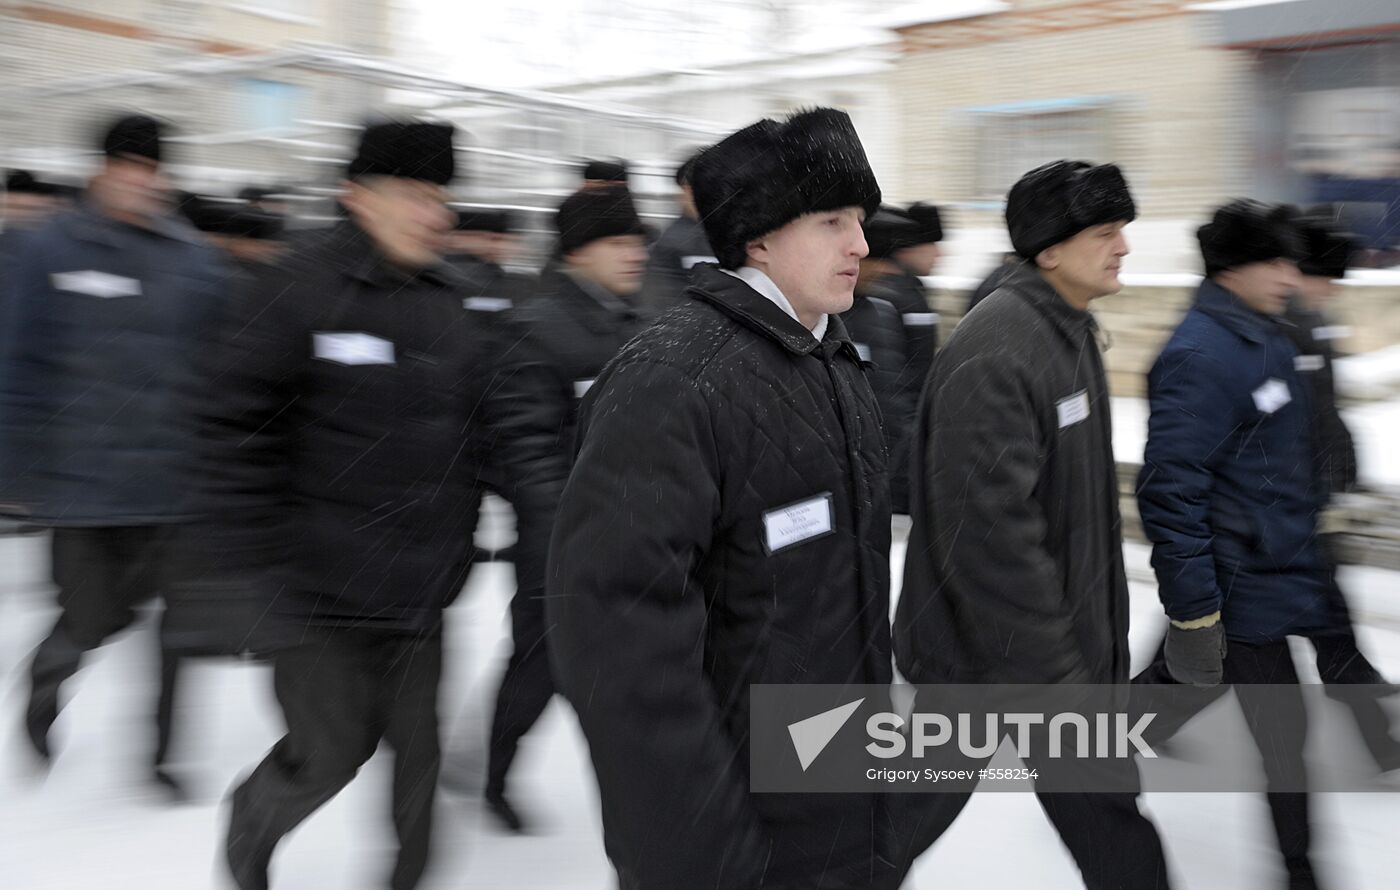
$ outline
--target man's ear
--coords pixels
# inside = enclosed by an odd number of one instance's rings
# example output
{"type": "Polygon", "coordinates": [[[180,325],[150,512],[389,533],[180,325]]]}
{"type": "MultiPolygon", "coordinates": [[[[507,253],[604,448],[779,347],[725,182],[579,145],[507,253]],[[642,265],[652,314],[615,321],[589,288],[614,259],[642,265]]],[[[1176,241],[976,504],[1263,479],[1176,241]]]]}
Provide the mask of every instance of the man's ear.
{"type": "Polygon", "coordinates": [[[770,258],[770,252],[765,240],[762,238],[751,240],[746,246],[746,253],[749,259],[762,264],[767,264],[770,258]]]}
{"type": "Polygon", "coordinates": [[[1061,259],[1059,245],[1057,244],[1043,250],[1036,256],[1035,261],[1038,268],[1049,271],[1056,269],[1060,265],[1061,259]]]}

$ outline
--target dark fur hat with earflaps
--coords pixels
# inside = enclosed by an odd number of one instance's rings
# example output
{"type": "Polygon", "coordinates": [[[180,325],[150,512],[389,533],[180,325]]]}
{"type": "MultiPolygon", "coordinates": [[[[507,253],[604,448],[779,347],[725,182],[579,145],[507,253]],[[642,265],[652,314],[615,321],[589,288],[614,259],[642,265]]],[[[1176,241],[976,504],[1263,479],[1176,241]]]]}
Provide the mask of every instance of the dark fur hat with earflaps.
{"type": "Polygon", "coordinates": [[[1197,233],[1207,277],[1235,267],[1281,259],[1297,261],[1305,258],[1306,252],[1297,224],[1295,208],[1285,205],[1270,205],[1248,199],[1236,199],[1216,209],[1210,222],[1198,229],[1197,233]]]}
{"type": "Polygon", "coordinates": [[[696,203],[703,225],[721,267],[734,270],[746,262],[748,242],[781,228],[802,215],[848,207],[860,207],[871,217],[880,206],[881,191],[848,114],[837,109],[814,108],[796,113],[781,124],[767,118],[740,130],[703,152],[696,160],[692,176],[696,203]]]}

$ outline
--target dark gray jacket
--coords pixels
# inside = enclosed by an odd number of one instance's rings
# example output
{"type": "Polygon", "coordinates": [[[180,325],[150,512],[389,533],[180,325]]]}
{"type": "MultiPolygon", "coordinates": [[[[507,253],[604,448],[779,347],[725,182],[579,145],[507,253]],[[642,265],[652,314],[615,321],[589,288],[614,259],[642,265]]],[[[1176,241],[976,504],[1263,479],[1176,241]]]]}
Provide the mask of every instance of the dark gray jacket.
{"type": "Polygon", "coordinates": [[[904,675],[916,683],[1113,683],[1127,680],[1127,585],[1122,557],[1117,478],[1112,448],[1109,398],[1093,317],[1068,305],[1031,264],[1020,264],[997,290],[963,320],[938,355],[919,411],[911,467],[913,522],[894,633],[897,662],[904,675]]]}
{"type": "Polygon", "coordinates": [[[161,222],[155,231],[119,223],[84,205],[23,236],[23,250],[11,248],[0,306],[0,503],[40,524],[54,526],[163,525],[191,515],[189,464],[191,434],[188,397],[197,386],[196,362],[211,342],[232,272],[192,229],[172,219],[161,222]]]}

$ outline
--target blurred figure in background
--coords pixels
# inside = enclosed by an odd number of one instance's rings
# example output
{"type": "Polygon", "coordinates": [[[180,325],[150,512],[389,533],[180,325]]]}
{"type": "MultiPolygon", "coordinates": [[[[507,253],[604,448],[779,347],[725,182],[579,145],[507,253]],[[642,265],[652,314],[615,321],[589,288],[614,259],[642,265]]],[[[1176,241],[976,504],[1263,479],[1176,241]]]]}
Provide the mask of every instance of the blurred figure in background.
{"type": "Polygon", "coordinates": [[[292,204],[285,198],[292,191],[288,186],[279,186],[263,187],[252,186],[241,189],[238,194],[239,199],[246,202],[252,210],[284,219],[291,215],[292,204]]]}
{"type": "MultiPolygon", "coordinates": [[[[1297,221],[1301,238],[1300,283],[1284,314],[1285,330],[1299,352],[1295,364],[1308,396],[1315,485],[1325,502],[1356,488],[1358,472],[1354,442],[1338,408],[1333,367],[1337,353],[1334,343],[1347,331],[1333,320],[1333,305],[1341,292],[1337,281],[1343,278],[1359,247],[1355,239],[1339,230],[1329,207],[1312,208],[1297,221]]],[[[1395,691],[1358,647],[1349,606],[1336,577],[1340,559],[1337,536],[1328,532],[1326,513],[1321,516],[1320,542],[1329,566],[1328,594],[1333,618],[1327,630],[1310,638],[1316,652],[1317,669],[1329,695],[1349,706],[1362,738],[1381,772],[1400,769],[1400,742],[1392,735],[1390,718],[1378,701],[1378,693],[1395,691]]]]}
{"type": "MultiPolygon", "coordinates": [[[[1149,428],[1137,494],[1144,532],[1153,545],[1152,562],[1169,625],[1159,656],[1134,682],[1187,684],[1206,688],[1235,683],[1247,724],[1258,745],[1270,789],[1304,775],[1305,707],[1301,690],[1282,707],[1273,698],[1268,713],[1251,705],[1243,685],[1299,683],[1286,637],[1325,633],[1334,622],[1329,592],[1332,575],[1317,532],[1324,499],[1315,483],[1313,418],[1295,350],[1280,320],[1301,283],[1297,262],[1306,255],[1289,209],[1241,199],[1220,207],[1198,233],[1206,274],[1194,303],[1155,361],[1148,378],[1149,428]]],[[[1269,791],[1267,798],[1290,890],[1318,887],[1310,855],[1309,801],[1305,792],[1269,791]]]]}
{"type": "Polygon", "coordinates": [[[908,439],[918,395],[908,359],[908,339],[903,314],[889,298],[894,295],[881,282],[890,276],[891,257],[897,251],[921,238],[919,225],[897,208],[887,206],[880,209],[862,224],[870,253],[861,262],[853,306],[841,315],[862,361],[867,363],[867,373],[881,409],[882,425],[888,452],[892,512],[908,515],[908,439]]]}
{"type": "Polygon", "coordinates": [[[519,252],[519,237],[514,233],[512,216],[505,210],[463,210],[458,212],[455,228],[448,234],[445,258],[467,281],[466,307],[483,311],[508,311],[533,288],[533,281],[528,277],[505,270],[519,252]]]}
{"type": "MultiPolygon", "coordinates": [[[[1028,172],[1011,188],[1006,204],[1007,229],[1021,261],[979,310],[964,318],[938,355],[921,400],[911,464],[913,522],[894,632],[898,668],[913,683],[1122,685],[1129,678],[1128,597],[1109,393],[1091,302],[1121,290],[1119,268],[1129,249],[1123,230],[1138,211],[1118,167],[1057,160],[1028,172]]],[[[1037,798],[1091,890],[1166,888],[1169,880],[1161,840],[1134,792],[1037,793],[1037,798]]],[[[908,825],[914,856],[939,838],[971,797],[975,782],[962,792],[912,796],[908,825]]],[[[1114,772],[1116,786],[1137,786],[1136,765],[1130,761],[1101,765],[1114,772]]]]}
{"type": "Polygon", "coordinates": [[[1021,261],[1020,257],[1013,252],[1004,253],[999,262],[976,287],[969,295],[966,312],[970,312],[974,308],[998,288],[1012,273],[1014,269],[1021,261]]]}
{"type": "Polygon", "coordinates": [[[678,201],[682,214],[670,224],[651,247],[642,288],[642,302],[649,314],[655,316],[681,301],[681,295],[690,282],[692,268],[698,263],[712,263],[717,262],[696,211],[692,182],[693,169],[702,149],[693,153],[676,169],[675,180],[679,190],[678,201]]]}
{"type": "Polygon", "coordinates": [[[894,242],[888,245],[888,257],[867,259],[861,272],[867,281],[863,288],[868,294],[890,302],[900,312],[905,331],[905,364],[899,371],[899,384],[909,397],[916,400],[927,377],[938,340],[938,314],[930,306],[927,289],[921,279],[931,275],[941,254],[940,243],[945,235],[938,207],[917,202],[900,212],[913,223],[913,228],[901,227],[894,242]]]}
{"type": "Polygon", "coordinates": [[[549,615],[559,682],[580,719],[598,779],[606,848],[623,890],[782,887],[868,888],[885,886],[896,843],[884,795],[750,794],[748,691],[753,683],[887,683],[891,680],[888,618],[890,519],[878,406],[838,313],[849,309],[865,244],[859,223],[879,206],[880,190],[849,117],[835,109],[812,109],[780,123],[766,119],[733,134],[700,156],[694,175],[696,201],[720,266],[697,266],[691,298],[637,337],[605,368],[580,414],[580,450],[561,505],[550,550],[549,615]]]}
{"type": "Polygon", "coordinates": [[[119,118],[104,133],[100,144],[105,160],[82,205],[29,235],[29,248],[15,258],[4,298],[9,316],[0,353],[0,500],[17,505],[29,522],[52,527],[52,573],[58,592],[59,618],[33,657],[25,719],[26,738],[45,761],[52,755],[50,733],[62,703],[62,684],[78,670],[84,654],[133,622],[136,608],[160,594],[169,572],[172,530],[192,517],[190,461],[191,437],[184,398],[198,377],[196,361],[212,342],[227,284],[215,254],[188,225],[172,216],[168,184],[162,172],[164,126],[153,118],[138,115],[119,118]]]}
{"type": "MultiPolygon", "coordinates": [[[[439,760],[437,694],[442,669],[442,612],[460,592],[468,570],[486,466],[497,465],[522,486],[510,493],[516,503],[529,501],[525,485],[553,501],[564,476],[556,442],[559,419],[540,415],[552,404],[501,314],[463,311],[462,281],[438,254],[453,221],[444,187],[455,175],[451,125],[388,121],[364,129],[341,198],[348,217],[279,265],[268,267],[230,321],[219,391],[201,413],[201,467],[218,525],[214,540],[272,540],[278,563],[264,622],[289,632],[273,651],[274,686],[288,732],[232,795],[225,856],[239,890],[266,889],[269,864],[280,839],[343,788],[384,741],[394,750],[392,814],[399,850],[387,886],[402,890],[418,885],[429,859],[439,760]]],[[[247,550],[249,573],[258,572],[264,560],[262,545],[247,550]]]]}
{"type": "MultiPolygon", "coordinates": [[[[536,294],[518,316],[532,343],[531,349],[546,361],[552,380],[550,399],[565,406],[564,424],[558,432],[559,447],[569,460],[573,458],[577,407],[607,361],[643,328],[637,300],[646,253],[645,231],[627,188],[615,187],[580,191],[564,201],[557,213],[559,263],[542,274],[536,294]]],[[[497,696],[490,738],[485,802],[488,810],[511,831],[526,830],[527,822],[507,793],[507,779],[521,739],[535,724],[555,692],[547,646],[544,607],[544,567],[534,562],[545,557],[554,516],[529,516],[517,507],[518,537],[516,560],[517,590],[511,602],[512,650],[497,696]]]]}
{"type": "Polygon", "coordinates": [[[284,228],[283,217],[238,202],[220,201],[191,195],[181,202],[180,209],[198,231],[236,266],[244,269],[276,262],[287,249],[281,239],[284,228]]]}
{"type": "Polygon", "coordinates": [[[62,201],[58,187],[53,184],[36,179],[29,171],[14,170],[7,173],[3,200],[0,204],[0,228],[4,232],[36,230],[61,208],[62,201]]]}

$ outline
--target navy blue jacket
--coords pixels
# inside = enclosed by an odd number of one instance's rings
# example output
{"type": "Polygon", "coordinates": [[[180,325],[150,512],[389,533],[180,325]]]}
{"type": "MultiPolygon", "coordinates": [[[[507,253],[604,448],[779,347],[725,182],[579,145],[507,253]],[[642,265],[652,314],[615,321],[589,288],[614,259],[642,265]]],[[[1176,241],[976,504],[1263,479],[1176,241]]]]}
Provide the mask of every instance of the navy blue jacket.
{"type": "Polygon", "coordinates": [[[51,526],[109,526],[171,523],[189,516],[190,399],[198,388],[196,360],[212,340],[232,272],[194,230],[173,220],[159,221],[156,232],[116,222],[85,206],[23,236],[22,250],[13,248],[0,299],[5,320],[0,325],[0,501],[7,510],[51,526]]]}
{"type": "Polygon", "coordinates": [[[1172,620],[1189,620],[1221,610],[1228,638],[1259,643],[1317,629],[1326,624],[1325,563],[1315,535],[1322,499],[1313,476],[1309,392],[1294,366],[1297,353],[1281,321],[1254,312],[1230,292],[1209,279],[1201,284],[1195,303],[1160,354],[1149,376],[1150,424],[1144,460],[1138,483],[1138,502],[1145,533],[1154,546],[1152,560],[1165,610],[1172,620]]]}

